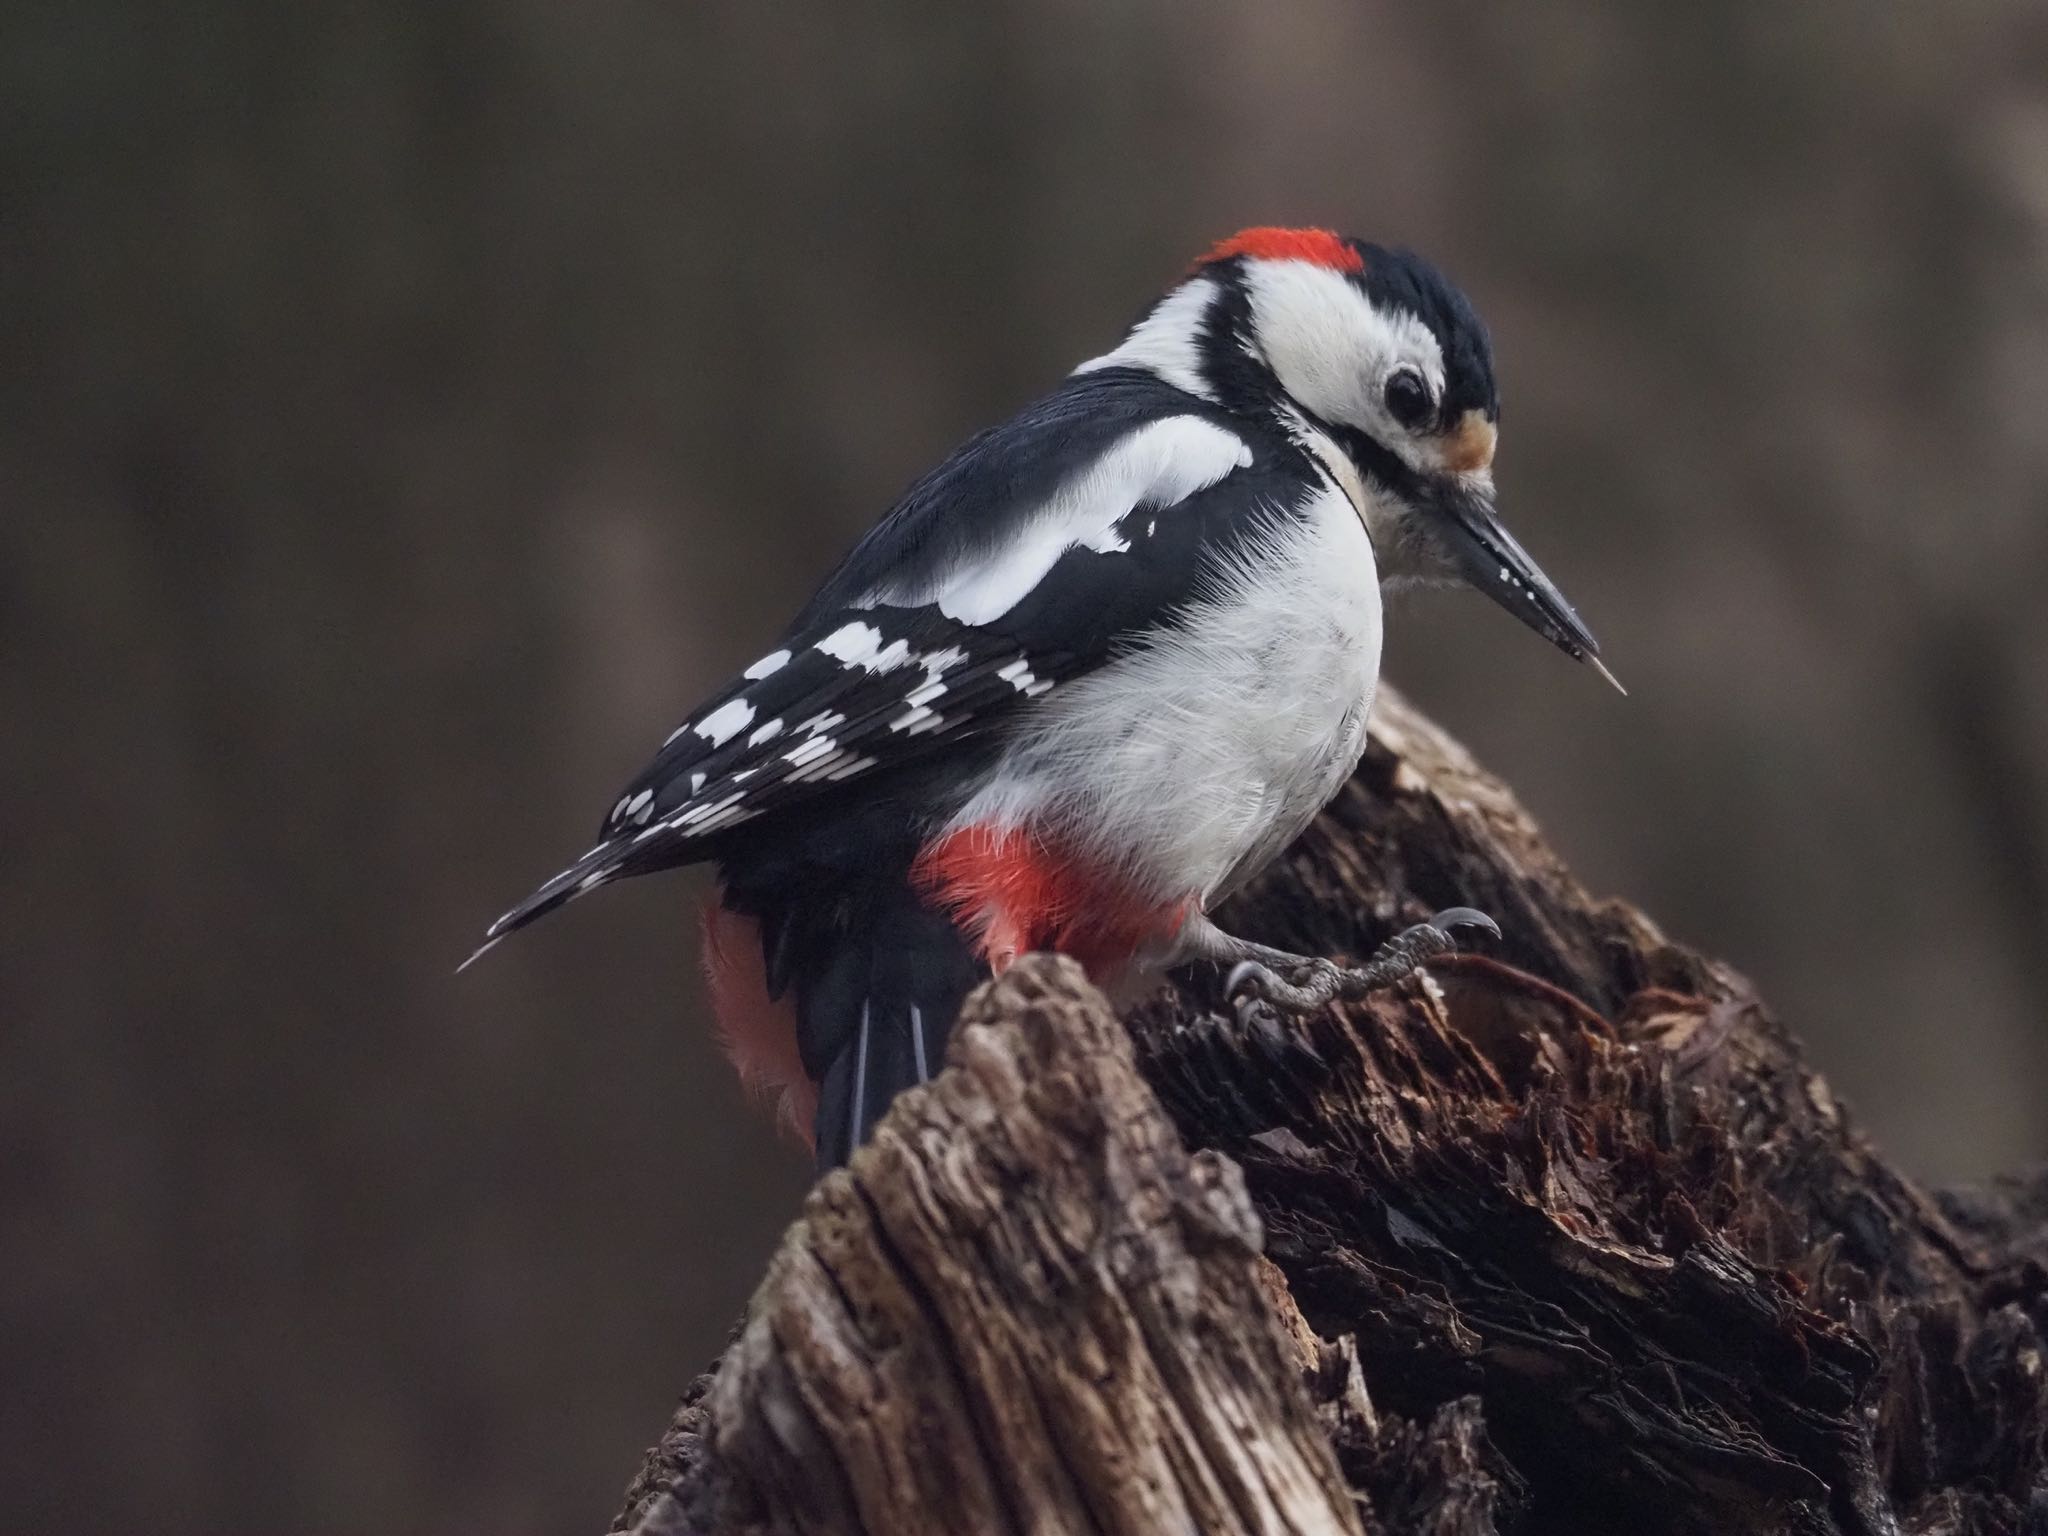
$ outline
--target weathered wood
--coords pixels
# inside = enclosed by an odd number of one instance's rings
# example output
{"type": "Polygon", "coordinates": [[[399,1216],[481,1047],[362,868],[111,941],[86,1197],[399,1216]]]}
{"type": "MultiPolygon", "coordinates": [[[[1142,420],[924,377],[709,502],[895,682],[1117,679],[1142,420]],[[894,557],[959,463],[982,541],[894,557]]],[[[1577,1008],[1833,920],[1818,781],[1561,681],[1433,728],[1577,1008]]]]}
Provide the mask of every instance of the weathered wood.
{"type": "Polygon", "coordinates": [[[1259,1268],[1259,1227],[1234,1166],[1208,1153],[1188,1154],[1135,1069],[1129,1035],[1070,960],[1036,956],[969,1001],[940,1080],[893,1112],[849,1168],[823,1179],[779,1253],[694,1422],[730,1478],[713,1522],[721,1529],[1147,1533],[1169,1530],[1355,1534],[1363,1529],[1303,1384],[1299,1349],[1274,1306],[1286,1292],[1259,1268]]]}
{"type": "Polygon", "coordinates": [[[1218,1009],[1214,976],[1191,976],[1119,1027],[1064,963],[1035,960],[976,996],[941,1077],[892,1111],[873,1145],[811,1195],[719,1371],[700,1385],[645,1468],[616,1530],[846,1532],[1286,1531],[2048,1533],[2048,1176],[1931,1197],[1883,1163],[1741,976],[1665,940],[1639,912],[1580,891],[1509,793],[1397,698],[1385,698],[1361,772],[1305,839],[1227,915],[1241,932],[1310,952],[1361,955],[1394,927],[1451,903],[1487,908],[1506,932],[1493,955],[1454,957],[1368,1003],[1247,1029],[1218,1009]]]}

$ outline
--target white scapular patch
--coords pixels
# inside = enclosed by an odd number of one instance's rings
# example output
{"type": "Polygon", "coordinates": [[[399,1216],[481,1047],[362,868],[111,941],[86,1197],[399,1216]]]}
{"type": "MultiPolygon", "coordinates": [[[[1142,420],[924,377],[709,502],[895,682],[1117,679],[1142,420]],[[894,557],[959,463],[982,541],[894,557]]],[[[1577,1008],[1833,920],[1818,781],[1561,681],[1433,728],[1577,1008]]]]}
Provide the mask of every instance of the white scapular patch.
{"type": "Polygon", "coordinates": [[[791,660],[792,654],[789,649],[779,649],[760,659],[746,669],[743,675],[747,680],[758,681],[767,678],[780,670],[791,660]]]}
{"type": "Polygon", "coordinates": [[[721,746],[737,732],[752,722],[756,713],[755,706],[742,696],[728,701],[698,722],[694,727],[695,733],[705,738],[715,747],[721,746]]]}
{"type": "MultiPolygon", "coordinates": [[[[1158,633],[1089,674],[1066,682],[1022,723],[995,772],[948,824],[1033,828],[1082,849],[1165,903],[1195,896],[1206,906],[1234,888],[1281,851],[1334,793],[1362,753],[1382,642],[1380,596],[1372,549],[1360,518],[1343,491],[1330,485],[1313,492],[1300,511],[1212,576],[1184,623],[1158,633]]],[[[1018,685],[1031,674],[1021,660],[997,674],[1018,685]]]]}
{"type": "Polygon", "coordinates": [[[750,748],[760,746],[776,738],[783,731],[783,721],[779,716],[768,721],[753,731],[748,737],[747,744],[750,748]]]}
{"type": "Polygon", "coordinates": [[[1440,344],[1422,319],[1403,310],[1379,311],[1359,287],[1340,272],[1298,260],[1257,260],[1247,263],[1245,275],[1252,315],[1252,332],[1267,364],[1290,397],[1321,419],[1356,427],[1393,449],[1414,468],[1423,465],[1422,446],[1387,413],[1381,391],[1387,378],[1401,366],[1412,367],[1423,375],[1435,397],[1441,398],[1446,374],[1440,344]]]}
{"type": "Polygon", "coordinates": [[[1206,400],[1215,400],[1201,369],[1201,337],[1209,310],[1220,289],[1214,278],[1203,277],[1186,282],[1162,298],[1113,351],[1080,364],[1073,372],[1080,374],[1116,366],[1144,369],[1176,388],[1206,400]]]}
{"type": "Polygon", "coordinates": [[[1007,546],[940,573],[919,588],[885,587],[866,597],[865,605],[919,606],[934,602],[947,617],[969,625],[986,625],[1000,618],[1034,589],[1064,553],[1077,546],[1111,554],[1130,548],[1115,528],[1118,521],[1140,506],[1168,509],[1252,463],[1251,447],[1235,434],[1204,418],[1188,415],[1153,421],[1133,431],[1055,491],[1043,505],[1021,518],[1007,546]]]}

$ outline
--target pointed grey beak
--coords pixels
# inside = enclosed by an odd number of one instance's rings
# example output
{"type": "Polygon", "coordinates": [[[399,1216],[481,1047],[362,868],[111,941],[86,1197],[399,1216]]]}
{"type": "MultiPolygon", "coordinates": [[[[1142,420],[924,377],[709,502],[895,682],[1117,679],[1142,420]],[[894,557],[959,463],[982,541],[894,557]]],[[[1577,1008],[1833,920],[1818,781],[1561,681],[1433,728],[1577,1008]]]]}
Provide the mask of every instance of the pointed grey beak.
{"type": "Polygon", "coordinates": [[[1440,498],[1438,524],[1467,582],[1488,596],[1571,657],[1586,663],[1625,696],[1626,691],[1600,659],[1598,642],[1561,593],[1501,523],[1491,502],[1461,486],[1449,489],[1440,498]]]}

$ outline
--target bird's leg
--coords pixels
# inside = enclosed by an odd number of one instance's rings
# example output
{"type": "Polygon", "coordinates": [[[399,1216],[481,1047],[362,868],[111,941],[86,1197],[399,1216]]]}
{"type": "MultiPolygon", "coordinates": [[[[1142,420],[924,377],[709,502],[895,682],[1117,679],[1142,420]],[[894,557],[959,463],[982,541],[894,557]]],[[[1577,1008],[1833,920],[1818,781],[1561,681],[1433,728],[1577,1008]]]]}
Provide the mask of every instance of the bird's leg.
{"type": "Polygon", "coordinates": [[[1358,998],[1399,981],[1430,958],[1457,949],[1452,930],[1465,927],[1478,928],[1498,938],[1501,932],[1491,918],[1471,907],[1445,909],[1425,923],[1414,925],[1387,941],[1361,967],[1345,968],[1327,959],[1297,955],[1226,934],[1202,914],[1192,919],[1181,931],[1176,961],[1206,960],[1232,966],[1225,984],[1226,994],[1236,1000],[1240,1015],[1261,1002],[1292,1013],[1308,1012],[1338,998],[1358,998]]]}

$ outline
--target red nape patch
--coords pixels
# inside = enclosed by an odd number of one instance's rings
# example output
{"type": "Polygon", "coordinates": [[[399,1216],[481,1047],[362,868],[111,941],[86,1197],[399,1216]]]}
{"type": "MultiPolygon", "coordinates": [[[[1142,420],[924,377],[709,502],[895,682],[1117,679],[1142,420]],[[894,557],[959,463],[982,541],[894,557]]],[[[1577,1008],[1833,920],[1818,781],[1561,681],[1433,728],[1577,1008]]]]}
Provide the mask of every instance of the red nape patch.
{"type": "Polygon", "coordinates": [[[1178,931],[1190,908],[1187,900],[1163,904],[1132,891],[1120,878],[1054,850],[1020,829],[976,826],[960,829],[925,847],[913,869],[913,879],[975,936],[981,955],[998,974],[1024,952],[1052,950],[1075,958],[1099,984],[1108,984],[1146,946],[1168,939],[1178,931]]]}
{"type": "Polygon", "coordinates": [[[804,1070],[798,1046],[793,996],[769,999],[758,921],[724,908],[719,894],[705,902],[702,914],[703,965],[710,992],[719,1040],[734,1064],[745,1087],[763,1098],[775,1096],[778,1120],[808,1147],[812,1147],[817,1091],[804,1070]]]}
{"type": "Polygon", "coordinates": [[[1273,260],[1293,259],[1344,272],[1363,272],[1364,259],[1349,242],[1329,229],[1312,228],[1255,227],[1244,230],[1213,246],[1198,265],[1204,265],[1242,256],[1273,260]]]}

